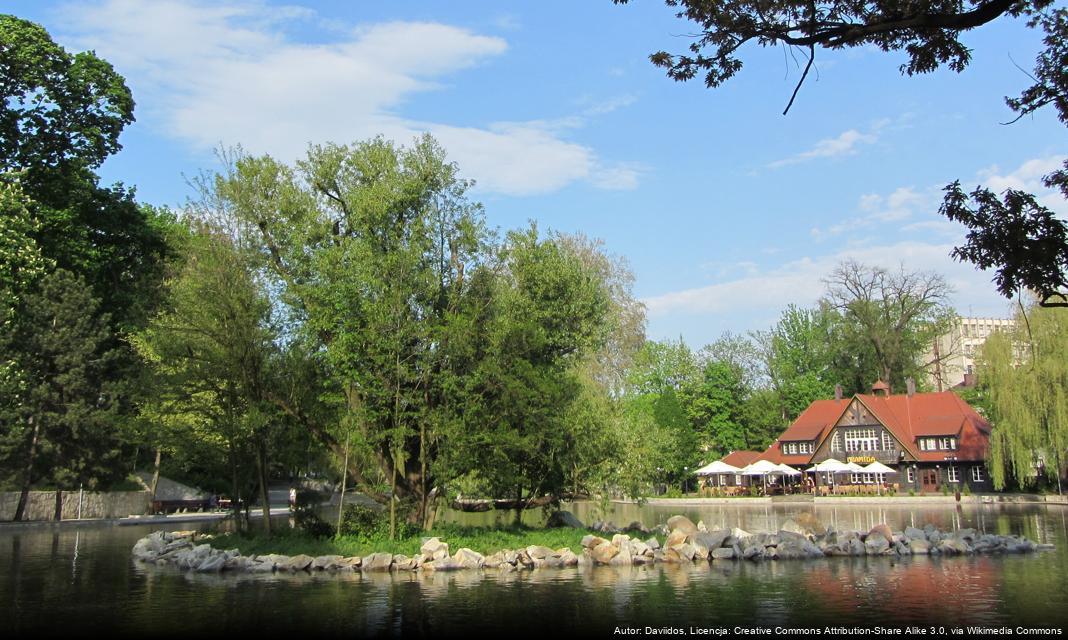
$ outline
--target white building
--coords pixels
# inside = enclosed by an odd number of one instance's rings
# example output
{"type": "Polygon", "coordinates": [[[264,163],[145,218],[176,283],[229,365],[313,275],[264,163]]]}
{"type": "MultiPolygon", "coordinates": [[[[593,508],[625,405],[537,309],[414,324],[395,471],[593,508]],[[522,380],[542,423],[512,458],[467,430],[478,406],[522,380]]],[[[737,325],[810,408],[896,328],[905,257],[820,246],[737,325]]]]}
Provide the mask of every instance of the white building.
{"type": "Polygon", "coordinates": [[[975,359],[981,346],[990,335],[996,331],[1011,331],[1015,325],[1015,321],[1011,319],[995,318],[972,318],[960,317],[950,331],[939,338],[927,355],[929,381],[932,388],[938,391],[961,385],[969,386],[974,383],[975,359]]]}

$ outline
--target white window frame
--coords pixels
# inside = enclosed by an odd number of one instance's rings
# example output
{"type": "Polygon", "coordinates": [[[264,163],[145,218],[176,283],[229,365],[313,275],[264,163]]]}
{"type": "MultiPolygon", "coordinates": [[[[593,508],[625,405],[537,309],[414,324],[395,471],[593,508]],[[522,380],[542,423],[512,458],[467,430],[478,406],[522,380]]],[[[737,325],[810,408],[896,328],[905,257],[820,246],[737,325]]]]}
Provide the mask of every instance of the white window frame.
{"type": "Polygon", "coordinates": [[[832,436],[831,447],[831,452],[842,452],[842,441],[840,431],[836,430],[832,436]]]}
{"type": "Polygon", "coordinates": [[[882,433],[882,449],[885,451],[893,451],[895,447],[893,439],[889,432],[884,430],[882,433]]]}
{"type": "Polygon", "coordinates": [[[736,473],[735,478],[735,482],[736,486],[742,486],[742,480],[743,476],[741,475],[737,475],[736,473]]]}
{"type": "Polygon", "coordinates": [[[956,450],[956,437],[943,437],[938,439],[938,448],[942,450],[956,450]]]}
{"type": "Polygon", "coordinates": [[[915,469],[912,467],[907,467],[906,471],[907,483],[915,483],[915,469]]]}
{"type": "Polygon", "coordinates": [[[982,465],[977,465],[971,468],[971,477],[974,482],[985,482],[984,471],[982,465]]]}
{"type": "Polygon", "coordinates": [[[846,452],[859,452],[874,451],[878,450],[879,440],[875,429],[851,429],[847,431],[845,438],[846,452]]]}
{"type": "Polygon", "coordinates": [[[955,466],[948,466],[947,469],[947,481],[951,483],[960,483],[960,478],[959,469],[955,466]]]}

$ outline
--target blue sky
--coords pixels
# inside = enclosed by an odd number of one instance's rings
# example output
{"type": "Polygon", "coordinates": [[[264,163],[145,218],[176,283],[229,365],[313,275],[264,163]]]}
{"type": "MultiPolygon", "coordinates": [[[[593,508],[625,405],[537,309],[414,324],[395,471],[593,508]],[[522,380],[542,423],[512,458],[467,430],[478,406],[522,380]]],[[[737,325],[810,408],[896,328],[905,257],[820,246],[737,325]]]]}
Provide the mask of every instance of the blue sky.
{"type": "Polygon", "coordinates": [[[137,102],[137,121],[122,135],[123,150],[101,169],[105,180],[135,185],[142,201],[180,207],[191,193],[184,177],[217,168],[213,148],[239,143],[249,150],[293,161],[312,142],[357,140],[380,134],[405,143],[422,130],[434,134],[476,186],[490,224],[508,230],[536,219],[541,227],[602,238],[608,251],[626,257],[636,277],[634,293],[648,305],[648,335],[654,339],[682,337],[696,348],[729,331],[737,333],[771,327],[786,304],[812,305],[824,290],[820,281],[843,257],[886,266],[939,271],[955,286],[954,304],[963,315],[1006,316],[1009,304],[996,295],[989,275],[952,261],[948,251],[963,238],[962,228],[937,215],[941,187],[958,178],[967,187],[1029,187],[1064,216],[1065,201],[1038,182],[1067,155],[1065,130],[1050,109],[1014,124],[1002,98],[1022,89],[1042,39],[1019,21],[1003,19],[965,35],[974,61],[961,75],[947,70],[909,79],[898,71],[906,56],[868,48],[818,53],[815,67],[788,116],[780,115],[804,66],[803,55],[755,47],[744,50],[742,71],[719,90],[706,90],[701,82],[675,83],[647,61],[649,52],[683,50],[694,30],[660,1],[638,0],[619,7],[606,0],[521,2],[455,1],[277,3],[258,0],[92,0],[81,2],[13,2],[4,10],[43,24],[68,51],[93,49],[126,77],[137,102]]]}

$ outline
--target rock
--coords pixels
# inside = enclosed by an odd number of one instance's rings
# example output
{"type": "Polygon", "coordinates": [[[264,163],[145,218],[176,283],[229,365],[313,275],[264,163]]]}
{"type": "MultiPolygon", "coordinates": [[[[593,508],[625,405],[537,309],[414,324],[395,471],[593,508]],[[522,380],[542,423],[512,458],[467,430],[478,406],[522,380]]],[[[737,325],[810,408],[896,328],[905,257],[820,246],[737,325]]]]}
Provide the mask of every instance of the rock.
{"type": "Polygon", "coordinates": [[[449,548],[448,544],[442,541],[437,537],[433,537],[426,540],[424,540],[420,548],[420,552],[428,558],[440,559],[449,556],[449,548]]]}
{"type": "Polygon", "coordinates": [[[733,537],[741,541],[746,540],[752,536],[752,534],[746,531],[739,528],[733,528],[730,533],[731,537],[733,537]]]}
{"type": "Polygon", "coordinates": [[[561,510],[552,513],[547,520],[546,527],[551,528],[558,528],[562,527],[584,529],[585,525],[573,514],[569,511],[561,510]]]}
{"type": "Polygon", "coordinates": [[[889,526],[883,523],[884,524],[877,524],[871,528],[866,537],[866,541],[870,541],[873,536],[879,536],[883,537],[888,545],[892,544],[894,541],[894,536],[892,531],[889,526]]]}
{"type": "Polygon", "coordinates": [[[884,537],[880,535],[870,535],[864,543],[865,550],[868,555],[880,555],[885,553],[890,550],[890,542],[884,537]]]}
{"type": "Polygon", "coordinates": [[[366,572],[380,572],[389,571],[393,558],[392,554],[382,552],[374,553],[362,558],[361,565],[361,569],[366,572]]]}
{"type": "Polygon", "coordinates": [[[581,541],[581,545],[586,548],[591,549],[601,544],[609,542],[605,539],[591,534],[583,537],[581,541]]]}
{"type": "Polygon", "coordinates": [[[609,560],[608,564],[616,566],[629,566],[633,564],[633,555],[629,543],[626,543],[620,547],[620,551],[609,560]]]}
{"type": "Polygon", "coordinates": [[[424,571],[454,571],[463,569],[463,566],[448,557],[444,559],[440,559],[425,563],[421,566],[424,571]]]}
{"type": "Polygon", "coordinates": [[[632,521],[622,532],[629,533],[637,533],[643,535],[648,535],[651,531],[646,527],[639,521],[632,521]]]}
{"type": "Polygon", "coordinates": [[[780,528],[780,531],[791,533],[803,536],[808,532],[800,525],[792,519],[787,519],[780,528]]]}
{"type": "Polygon", "coordinates": [[[673,548],[675,548],[680,557],[688,561],[693,562],[696,556],[696,549],[694,545],[688,543],[684,543],[673,548]]]}
{"type": "Polygon", "coordinates": [[[949,555],[958,555],[971,553],[972,549],[964,540],[953,537],[950,537],[942,540],[939,546],[941,553],[949,555]]]}
{"type": "Polygon", "coordinates": [[[224,567],[228,558],[223,554],[211,555],[203,561],[195,570],[202,573],[215,572],[221,571],[224,567]]]}
{"type": "Polygon", "coordinates": [[[502,564],[506,564],[504,560],[504,554],[501,550],[484,558],[483,567],[493,569],[500,567],[502,564]]]}
{"type": "Polygon", "coordinates": [[[661,546],[659,542],[654,536],[645,541],[645,543],[649,548],[655,552],[661,548],[661,546]]]}
{"type": "Polygon", "coordinates": [[[485,560],[483,555],[468,548],[461,548],[453,555],[453,561],[465,568],[470,569],[481,569],[485,560]]]}
{"type": "Polygon", "coordinates": [[[544,546],[533,545],[526,547],[527,554],[533,559],[544,559],[555,555],[555,552],[550,548],[544,546]]]}
{"type": "Polygon", "coordinates": [[[742,557],[747,560],[758,560],[763,556],[764,550],[763,546],[754,544],[746,547],[743,552],[742,557]]]}
{"type": "Polygon", "coordinates": [[[638,556],[643,556],[651,552],[651,550],[647,544],[638,540],[631,540],[630,545],[633,555],[638,556]]]}
{"type": "Polygon", "coordinates": [[[724,547],[722,548],[717,548],[712,550],[711,555],[712,559],[717,560],[735,559],[735,552],[733,548],[724,547]]]}
{"type": "Polygon", "coordinates": [[[686,535],[694,534],[698,532],[696,525],[690,520],[684,516],[680,515],[676,515],[668,519],[666,524],[668,528],[669,532],[681,531],[686,535]]]}
{"type": "Polygon", "coordinates": [[[619,547],[624,544],[629,544],[630,540],[630,536],[623,534],[617,534],[612,537],[611,543],[619,547]]]}
{"type": "Polygon", "coordinates": [[[517,564],[519,555],[516,551],[508,550],[503,551],[504,557],[504,562],[513,566],[517,564]]]}
{"type": "Polygon", "coordinates": [[[351,557],[343,558],[339,563],[339,568],[344,569],[352,570],[356,570],[360,568],[362,564],[362,558],[357,556],[355,557],[351,557]]]}
{"type": "Polygon", "coordinates": [[[859,537],[850,537],[842,546],[843,552],[851,556],[862,556],[866,554],[866,548],[865,543],[860,540],[859,537]]]}
{"type": "Polygon", "coordinates": [[[904,535],[910,540],[926,540],[926,534],[921,530],[911,526],[907,526],[904,531],[904,535]]]}
{"type": "Polygon", "coordinates": [[[803,533],[810,534],[817,536],[825,535],[827,531],[826,527],[812,512],[801,512],[795,518],[796,523],[801,528],[803,533]]]}
{"type": "Polygon", "coordinates": [[[668,548],[684,543],[689,537],[689,535],[681,531],[675,530],[668,534],[664,546],[668,548]]]}
{"type": "Polygon", "coordinates": [[[311,564],[311,569],[316,570],[334,570],[338,569],[343,558],[341,555],[327,555],[316,557],[311,564]]]}
{"type": "Polygon", "coordinates": [[[598,564],[608,564],[615,556],[619,554],[619,548],[611,543],[605,543],[589,549],[591,558],[598,564]]]}
{"type": "Polygon", "coordinates": [[[611,534],[620,533],[620,529],[611,522],[596,522],[589,528],[592,530],[600,533],[611,534]]]}
{"type": "Polygon", "coordinates": [[[302,571],[308,569],[314,560],[312,557],[301,553],[300,555],[294,556],[289,559],[284,568],[290,571],[302,571]]]}
{"type": "Polygon", "coordinates": [[[910,547],[904,543],[900,541],[895,541],[893,547],[896,554],[903,556],[912,555],[912,551],[910,547]]]}
{"type": "Polygon", "coordinates": [[[557,551],[558,556],[564,567],[565,566],[577,566],[579,562],[578,556],[569,548],[563,548],[557,551]]]}
{"type": "Polygon", "coordinates": [[[400,554],[392,556],[392,562],[391,569],[397,571],[414,571],[417,567],[417,562],[415,558],[410,558],[407,556],[400,554]]]}
{"type": "Polygon", "coordinates": [[[705,547],[710,551],[722,546],[726,540],[730,535],[730,532],[725,530],[720,530],[704,533],[696,533],[691,539],[694,544],[698,544],[705,547]]]}
{"type": "Polygon", "coordinates": [[[703,520],[699,520],[696,526],[698,531],[704,533],[704,532],[708,532],[708,529],[703,520]]]}
{"type": "Polygon", "coordinates": [[[269,560],[264,559],[257,561],[248,563],[245,569],[246,571],[256,573],[269,573],[275,571],[275,564],[269,560]]]}

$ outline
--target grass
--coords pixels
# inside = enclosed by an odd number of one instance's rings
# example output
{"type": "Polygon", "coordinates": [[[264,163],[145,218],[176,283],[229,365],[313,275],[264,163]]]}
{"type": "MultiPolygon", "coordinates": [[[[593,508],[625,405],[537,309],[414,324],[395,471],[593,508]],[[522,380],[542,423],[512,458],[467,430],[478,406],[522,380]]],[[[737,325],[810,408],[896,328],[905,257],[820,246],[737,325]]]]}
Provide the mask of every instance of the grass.
{"type": "Polygon", "coordinates": [[[264,555],[273,553],[291,556],[300,554],[317,555],[365,556],[375,552],[383,552],[412,556],[419,553],[423,538],[436,536],[448,544],[451,552],[466,547],[486,555],[505,549],[516,549],[537,545],[557,549],[567,547],[578,554],[582,551],[581,540],[584,535],[591,534],[611,537],[584,529],[560,528],[547,529],[523,526],[497,527],[479,527],[443,525],[429,532],[421,532],[417,535],[391,540],[387,538],[370,540],[356,536],[342,536],[335,538],[314,538],[300,531],[288,529],[274,532],[269,538],[261,532],[220,534],[208,541],[213,547],[223,549],[237,548],[245,555],[264,555]]]}

